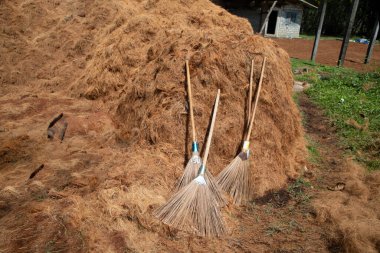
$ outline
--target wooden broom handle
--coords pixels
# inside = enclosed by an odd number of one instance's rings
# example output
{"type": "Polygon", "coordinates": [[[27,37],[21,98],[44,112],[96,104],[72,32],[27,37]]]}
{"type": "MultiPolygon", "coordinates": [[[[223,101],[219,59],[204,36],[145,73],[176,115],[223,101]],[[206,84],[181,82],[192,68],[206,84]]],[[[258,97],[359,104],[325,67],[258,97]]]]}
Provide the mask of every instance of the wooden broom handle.
{"type": "Polygon", "coordinates": [[[190,60],[186,60],[186,70],[187,84],[187,88],[189,100],[190,120],[191,118],[192,133],[193,141],[194,143],[197,139],[196,138],[196,134],[195,127],[193,110],[192,97],[191,83],[190,78],[189,61],[190,60]]]}
{"type": "Polygon", "coordinates": [[[263,61],[262,66],[259,83],[258,85],[257,96],[256,96],[253,110],[251,120],[249,125],[249,129],[247,135],[246,141],[249,141],[252,129],[255,116],[258,102],[261,89],[263,79],[264,75],[264,73],[266,62],[266,57],[264,57],[263,61]]]}
{"type": "Polygon", "coordinates": [[[218,89],[218,90],[214,106],[213,112],[209,134],[207,140],[206,147],[203,160],[203,166],[205,167],[207,162],[209,151],[209,150],[211,143],[215,121],[218,108],[219,101],[220,97],[220,89],[218,89]]]}
{"type": "Polygon", "coordinates": [[[254,61],[252,58],[251,63],[250,79],[249,88],[248,105],[248,122],[249,122],[251,114],[252,106],[252,94],[253,78],[253,69],[254,61]]]}
{"type": "Polygon", "coordinates": [[[250,121],[252,108],[253,94],[252,95],[253,91],[252,92],[253,88],[253,67],[254,61],[252,58],[251,63],[250,80],[249,87],[248,104],[248,115],[247,119],[248,125],[250,121]]]}

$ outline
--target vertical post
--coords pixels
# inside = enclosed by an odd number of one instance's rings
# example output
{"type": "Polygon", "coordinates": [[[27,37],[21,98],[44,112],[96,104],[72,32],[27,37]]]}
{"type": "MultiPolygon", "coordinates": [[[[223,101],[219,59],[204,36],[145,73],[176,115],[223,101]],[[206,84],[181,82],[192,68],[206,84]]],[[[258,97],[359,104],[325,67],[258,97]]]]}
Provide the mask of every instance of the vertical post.
{"type": "Polygon", "coordinates": [[[321,11],[320,12],[319,23],[315,38],[313,48],[311,57],[311,61],[313,61],[314,63],[316,56],[317,52],[320,38],[321,32],[323,26],[325,14],[326,10],[327,0],[324,0],[321,11]]]}
{"type": "Polygon", "coordinates": [[[263,34],[264,30],[265,27],[268,21],[270,15],[273,10],[273,9],[275,6],[277,2],[278,1],[274,1],[274,2],[269,10],[269,11],[260,30],[260,34],[263,34]]]}
{"type": "Polygon", "coordinates": [[[375,24],[372,31],[370,42],[368,46],[366,55],[364,63],[367,64],[368,64],[372,55],[373,48],[376,43],[376,39],[378,34],[379,28],[379,16],[377,15],[375,20],[375,24]]]}
{"type": "Polygon", "coordinates": [[[342,43],[341,50],[339,55],[338,66],[343,66],[344,61],[347,49],[348,46],[351,33],[355,18],[357,9],[358,8],[359,0],[354,0],[353,4],[352,5],[350,17],[347,28],[345,36],[342,43]]]}

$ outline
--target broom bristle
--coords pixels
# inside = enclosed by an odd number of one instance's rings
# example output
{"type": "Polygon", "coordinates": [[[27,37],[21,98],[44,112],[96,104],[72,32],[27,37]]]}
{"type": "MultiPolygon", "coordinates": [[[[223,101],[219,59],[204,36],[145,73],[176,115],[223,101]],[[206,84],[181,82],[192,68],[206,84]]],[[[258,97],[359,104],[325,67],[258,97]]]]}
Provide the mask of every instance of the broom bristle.
{"type": "Polygon", "coordinates": [[[220,236],[226,233],[226,229],[220,212],[218,204],[215,198],[203,176],[199,176],[171,197],[167,203],[159,208],[154,214],[159,219],[164,223],[170,226],[176,227],[178,229],[195,233],[201,236],[220,236]]]}
{"type": "Polygon", "coordinates": [[[249,160],[246,152],[242,152],[217,176],[217,183],[220,188],[232,196],[234,204],[238,205],[245,204],[249,200],[250,194],[250,185],[249,164],[249,160]]]}
{"type": "Polygon", "coordinates": [[[194,152],[193,153],[191,159],[189,160],[179,181],[176,188],[178,192],[178,190],[179,190],[190,183],[194,178],[196,178],[200,165],[201,167],[202,161],[198,153],[194,152]]]}
{"type": "Polygon", "coordinates": [[[218,184],[217,184],[215,179],[212,175],[208,170],[206,170],[205,177],[205,179],[210,190],[214,196],[215,199],[220,207],[222,207],[226,205],[226,202],[222,195],[221,190],[221,189],[218,184]]]}

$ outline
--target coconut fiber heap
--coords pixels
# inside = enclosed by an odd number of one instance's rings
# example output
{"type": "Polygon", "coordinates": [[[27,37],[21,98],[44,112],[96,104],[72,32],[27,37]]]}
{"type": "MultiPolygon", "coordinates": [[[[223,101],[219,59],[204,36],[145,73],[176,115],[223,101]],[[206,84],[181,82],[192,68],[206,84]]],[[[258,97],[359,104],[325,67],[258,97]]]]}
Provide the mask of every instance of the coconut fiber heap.
{"type": "MultiPolygon", "coordinates": [[[[118,138],[133,150],[151,146],[162,148],[163,152],[175,152],[181,154],[180,163],[184,162],[183,155],[190,155],[189,142],[191,142],[186,87],[185,59],[189,57],[192,76],[194,112],[200,139],[205,136],[215,92],[219,87],[222,93],[219,117],[215,129],[213,149],[210,159],[214,176],[235,156],[239,149],[243,133],[251,59],[255,60],[254,78],[257,85],[263,56],[268,58],[257,119],[253,128],[252,149],[254,191],[258,196],[269,190],[284,186],[289,177],[294,177],[304,154],[304,145],[299,113],[292,99],[292,86],[293,82],[287,54],[271,41],[258,36],[253,36],[251,27],[247,21],[235,17],[206,1],[174,2],[164,1],[128,2],[118,11],[117,22],[96,47],[96,54],[88,63],[87,71],[71,88],[74,94],[79,94],[90,99],[104,99],[113,106],[114,120],[118,130],[118,138]],[[214,165],[217,160],[222,162],[214,165]]],[[[158,174],[166,178],[174,174],[165,163],[158,166],[149,166],[149,172],[158,174]]],[[[174,186],[174,177],[171,181],[161,182],[170,187],[174,186]]],[[[175,169],[180,171],[183,165],[175,169]]],[[[199,140],[202,148],[203,141],[199,140]]]]}

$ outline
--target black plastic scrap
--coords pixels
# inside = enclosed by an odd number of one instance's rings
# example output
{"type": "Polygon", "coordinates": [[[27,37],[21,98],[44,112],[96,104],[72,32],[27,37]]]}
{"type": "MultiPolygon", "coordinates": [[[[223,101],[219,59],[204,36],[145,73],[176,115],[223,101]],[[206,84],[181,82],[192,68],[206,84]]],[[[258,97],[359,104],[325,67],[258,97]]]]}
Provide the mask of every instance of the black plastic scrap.
{"type": "Polygon", "coordinates": [[[65,134],[68,124],[67,122],[64,122],[64,125],[62,129],[60,134],[60,138],[61,142],[62,142],[65,136],[65,134]]]}
{"type": "MultiPolygon", "coordinates": [[[[51,128],[54,126],[61,118],[62,120],[63,114],[64,113],[61,113],[50,122],[47,130],[48,139],[53,139],[55,133],[54,129],[51,128]]],[[[67,124],[64,128],[64,131],[66,131],[67,124]]],[[[61,140],[63,140],[62,135],[61,133],[61,140]]],[[[64,137],[64,134],[63,135],[64,137]]]]}
{"type": "Polygon", "coordinates": [[[35,177],[39,171],[40,171],[44,168],[44,164],[41,164],[38,168],[33,171],[30,176],[29,179],[31,179],[35,177]]]}
{"type": "Polygon", "coordinates": [[[63,117],[63,113],[60,114],[51,121],[48,127],[48,129],[52,127],[63,117]]]}

